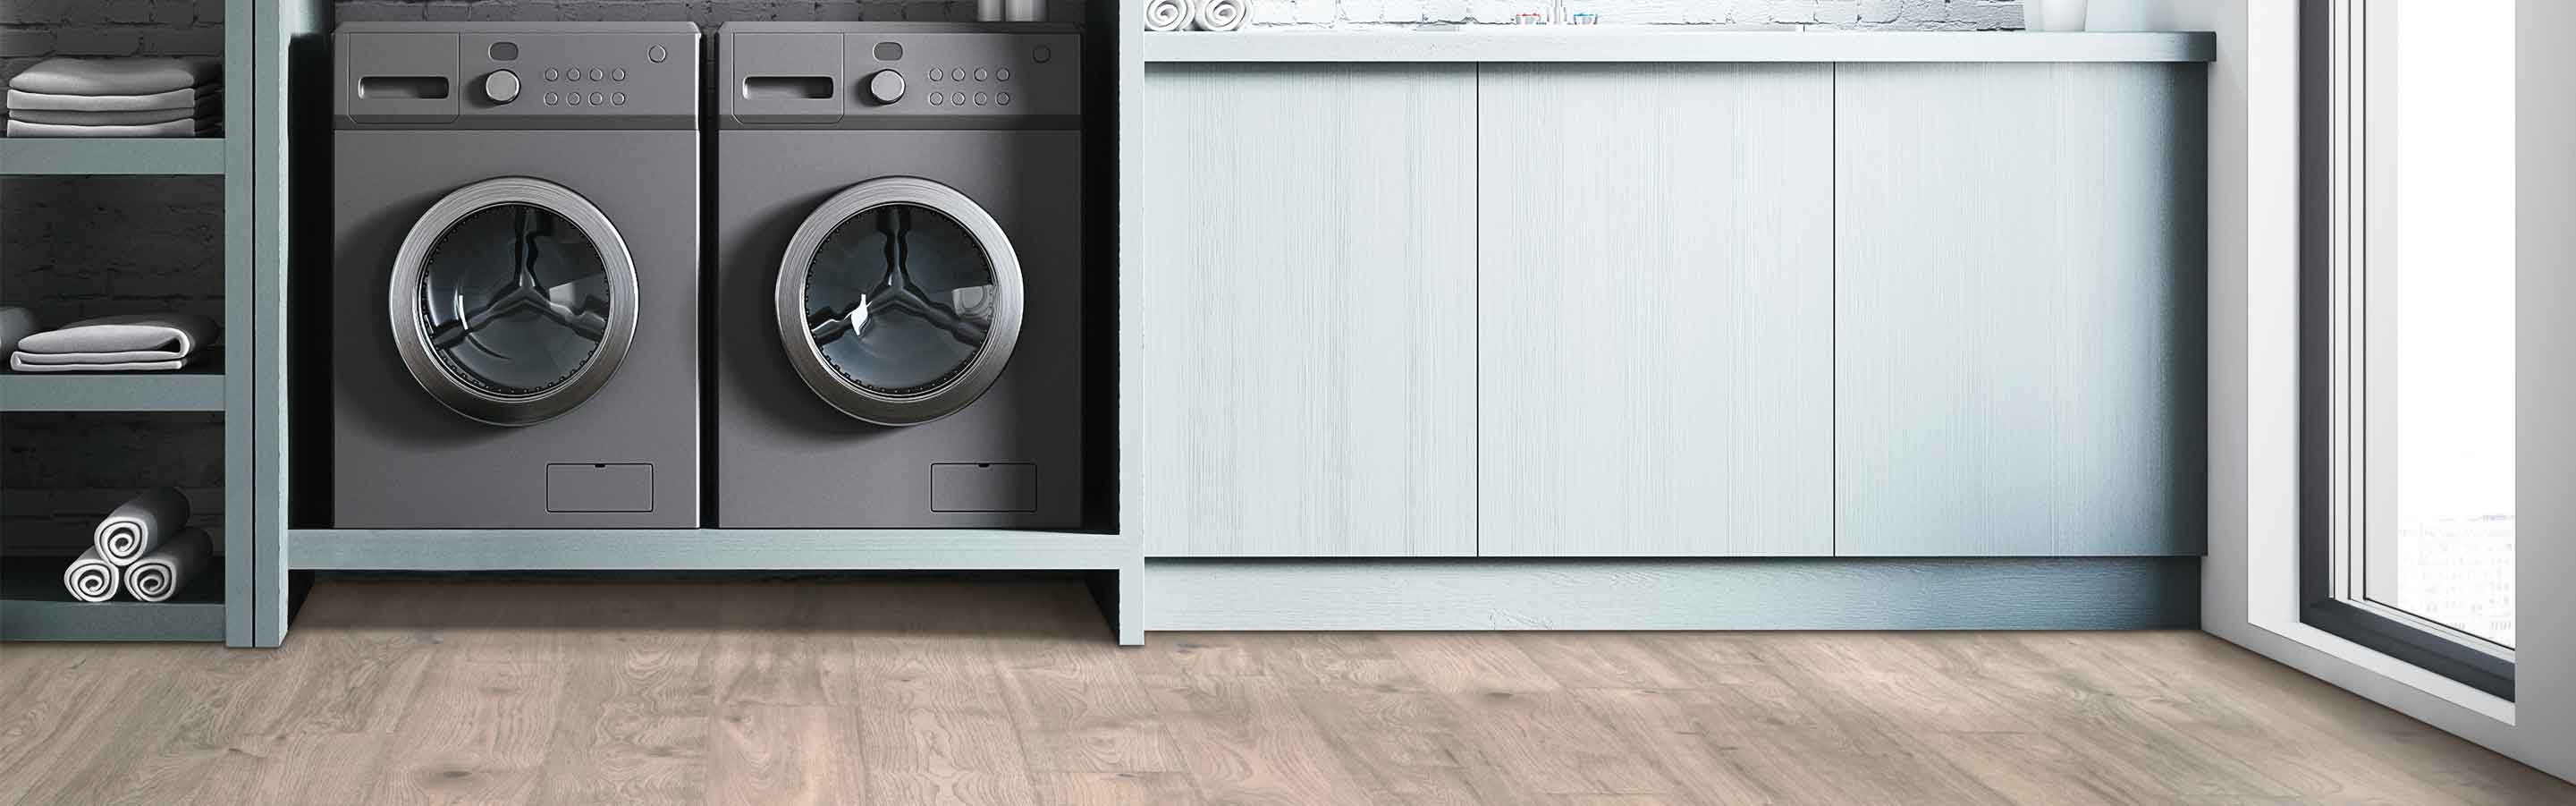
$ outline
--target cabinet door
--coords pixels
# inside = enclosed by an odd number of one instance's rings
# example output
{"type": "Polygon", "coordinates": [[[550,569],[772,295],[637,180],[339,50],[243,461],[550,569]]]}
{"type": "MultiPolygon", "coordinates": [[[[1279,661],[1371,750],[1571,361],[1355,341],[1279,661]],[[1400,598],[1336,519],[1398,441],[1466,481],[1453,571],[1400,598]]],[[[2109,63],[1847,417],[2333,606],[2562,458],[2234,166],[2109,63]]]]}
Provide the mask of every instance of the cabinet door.
{"type": "Polygon", "coordinates": [[[1474,335],[1474,67],[1434,65],[1155,66],[1146,76],[1143,254],[1139,282],[1143,306],[1120,317],[1157,335],[1142,356],[1144,381],[1121,404],[1142,407],[1142,454],[1134,464],[1144,510],[1122,516],[1142,536],[1148,557],[1469,556],[1475,552],[1474,335]]]}
{"type": "Polygon", "coordinates": [[[1730,64],[1484,65],[1480,108],[1479,495],[1481,553],[1487,556],[1750,556],[1831,554],[1831,67],[1824,65],[1730,64]]]}
{"type": "Polygon", "coordinates": [[[1972,65],[1842,65],[1838,71],[1836,357],[1839,554],[1885,556],[2197,554],[2204,539],[2204,72],[2197,66],[2114,64],[1976,64],[1972,65]]]}

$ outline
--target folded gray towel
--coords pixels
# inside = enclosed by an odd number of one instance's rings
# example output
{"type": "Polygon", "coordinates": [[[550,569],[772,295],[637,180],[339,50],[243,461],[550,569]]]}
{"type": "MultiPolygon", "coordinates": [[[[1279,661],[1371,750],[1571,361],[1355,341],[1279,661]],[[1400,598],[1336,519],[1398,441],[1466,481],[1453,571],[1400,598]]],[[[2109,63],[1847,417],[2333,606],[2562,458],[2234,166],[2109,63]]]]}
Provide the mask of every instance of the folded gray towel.
{"type": "MultiPolygon", "coordinates": [[[[214,342],[220,334],[220,325],[209,317],[194,314],[168,312],[162,313],[116,315],[79,320],[57,329],[24,337],[17,348],[19,352],[60,355],[108,353],[141,353],[145,359],[168,359],[185,357],[214,342]]],[[[134,356],[119,360],[135,360],[134,356]]]]}
{"type": "Polygon", "coordinates": [[[164,602],[186,586],[189,580],[212,566],[214,557],[212,538],[204,530],[192,527],[185,529],[125,568],[123,588],[135,599],[146,602],[164,602]]]}
{"type": "Polygon", "coordinates": [[[102,558],[96,548],[90,548],[74,560],[64,571],[63,578],[66,589],[76,599],[86,602],[102,602],[113,598],[120,586],[121,578],[117,568],[102,558]]]}
{"type": "Polygon", "coordinates": [[[213,84],[149,94],[98,96],[38,93],[12,89],[8,91],[6,106],[10,111],[31,110],[82,111],[128,111],[193,108],[198,103],[221,96],[220,89],[213,84]]]}
{"type": "Polygon", "coordinates": [[[37,109],[16,109],[7,111],[7,119],[45,124],[93,126],[112,126],[158,124],[189,120],[208,122],[219,120],[223,111],[220,96],[208,96],[192,107],[151,110],[111,111],[80,111],[37,109]]]}
{"type": "Polygon", "coordinates": [[[154,361],[143,361],[99,363],[45,364],[27,363],[28,352],[11,353],[10,364],[11,371],[29,373],[145,372],[150,371],[172,371],[182,369],[190,363],[191,359],[184,358],[154,361]]]}
{"type": "Polygon", "coordinates": [[[21,307],[0,307],[0,352],[14,352],[20,340],[43,329],[40,323],[31,311],[21,307]]]}
{"type": "Polygon", "coordinates": [[[48,124],[12,119],[7,122],[6,135],[10,137],[53,138],[71,138],[194,137],[212,133],[216,130],[213,124],[192,119],[160,124],[95,126],[48,124]]]}
{"type": "Polygon", "coordinates": [[[37,63],[12,78],[9,89],[40,93],[97,96],[143,95],[193,87],[214,82],[219,78],[222,64],[220,59],[212,57],[145,57],[99,58],[55,57],[37,63]]]}
{"type": "Polygon", "coordinates": [[[148,490],[112,511],[94,530],[94,547],[103,558],[118,566],[128,565],[150,553],[164,541],[175,536],[183,529],[190,514],[190,503],[176,488],[162,487],[148,490]]]}

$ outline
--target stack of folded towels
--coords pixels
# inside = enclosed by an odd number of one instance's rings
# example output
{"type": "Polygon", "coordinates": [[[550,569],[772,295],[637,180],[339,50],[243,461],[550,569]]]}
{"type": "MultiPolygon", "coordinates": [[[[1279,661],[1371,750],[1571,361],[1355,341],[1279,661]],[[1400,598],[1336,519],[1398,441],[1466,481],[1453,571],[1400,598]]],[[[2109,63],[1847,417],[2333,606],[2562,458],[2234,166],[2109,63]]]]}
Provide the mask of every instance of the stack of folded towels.
{"type": "Polygon", "coordinates": [[[103,372],[180,370],[201,351],[215,342],[221,327],[211,318],[194,314],[166,313],[107,316],[76,321],[60,329],[41,332],[34,318],[20,308],[0,308],[0,346],[9,349],[9,367],[16,372],[103,372]]]}
{"type": "Polygon", "coordinates": [[[166,487],[146,491],[109,514],[94,531],[94,542],[64,571],[64,582],[72,597],[89,603],[111,600],[121,589],[139,601],[166,602],[192,578],[213,567],[213,540],[204,530],[184,525],[190,514],[190,504],[180,491],[166,487]]]}
{"type": "Polygon", "coordinates": [[[81,58],[54,57],[38,63],[8,80],[6,135],[13,137],[192,137],[219,134],[221,109],[220,60],[210,57],[81,58]]]}

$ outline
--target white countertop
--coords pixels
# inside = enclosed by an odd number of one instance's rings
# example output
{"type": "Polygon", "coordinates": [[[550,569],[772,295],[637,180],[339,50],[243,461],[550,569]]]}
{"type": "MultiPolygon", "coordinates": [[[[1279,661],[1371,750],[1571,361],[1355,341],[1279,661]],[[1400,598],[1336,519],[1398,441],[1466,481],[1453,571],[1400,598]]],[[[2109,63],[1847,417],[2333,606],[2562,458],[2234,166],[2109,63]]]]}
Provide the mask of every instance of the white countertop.
{"type": "Polygon", "coordinates": [[[2208,32],[2071,32],[1761,31],[1710,29],[1687,25],[1583,26],[1460,25],[1424,28],[1198,32],[1149,32],[1144,35],[1143,59],[1150,62],[2203,62],[2215,59],[2216,37],[2208,32]]]}

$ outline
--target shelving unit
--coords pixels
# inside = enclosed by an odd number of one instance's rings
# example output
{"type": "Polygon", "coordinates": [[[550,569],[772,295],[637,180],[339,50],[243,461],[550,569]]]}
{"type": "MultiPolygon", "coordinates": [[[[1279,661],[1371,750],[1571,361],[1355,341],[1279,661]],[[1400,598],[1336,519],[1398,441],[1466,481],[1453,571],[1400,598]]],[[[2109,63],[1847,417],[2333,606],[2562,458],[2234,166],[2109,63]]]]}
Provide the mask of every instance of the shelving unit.
{"type": "Polygon", "coordinates": [[[282,75],[285,41],[256,36],[273,11],[252,0],[225,0],[223,36],[225,136],[195,138],[69,139],[0,137],[0,176],[155,175],[223,176],[224,333],[219,354],[206,356],[189,369],[168,373],[50,375],[0,372],[0,412],[219,412],[224,419],[223,556],[219,573],[202,574],[170,602],[77,602],[64,593],[59,576],[66,558],[12,558],[0,563],[0,640],[143,641],[222,641],[235,646],[258,645],[255,615],[258,540],[254,528],[255,390],[247,371],[255,366],[254,265],[261,227],[282,227],[282,217],[259,214],[263,188],[282,182],[283,169],[262,172],[255,145],[281,115],[261,116],[281,103],[286,86],[282,75]]]}

